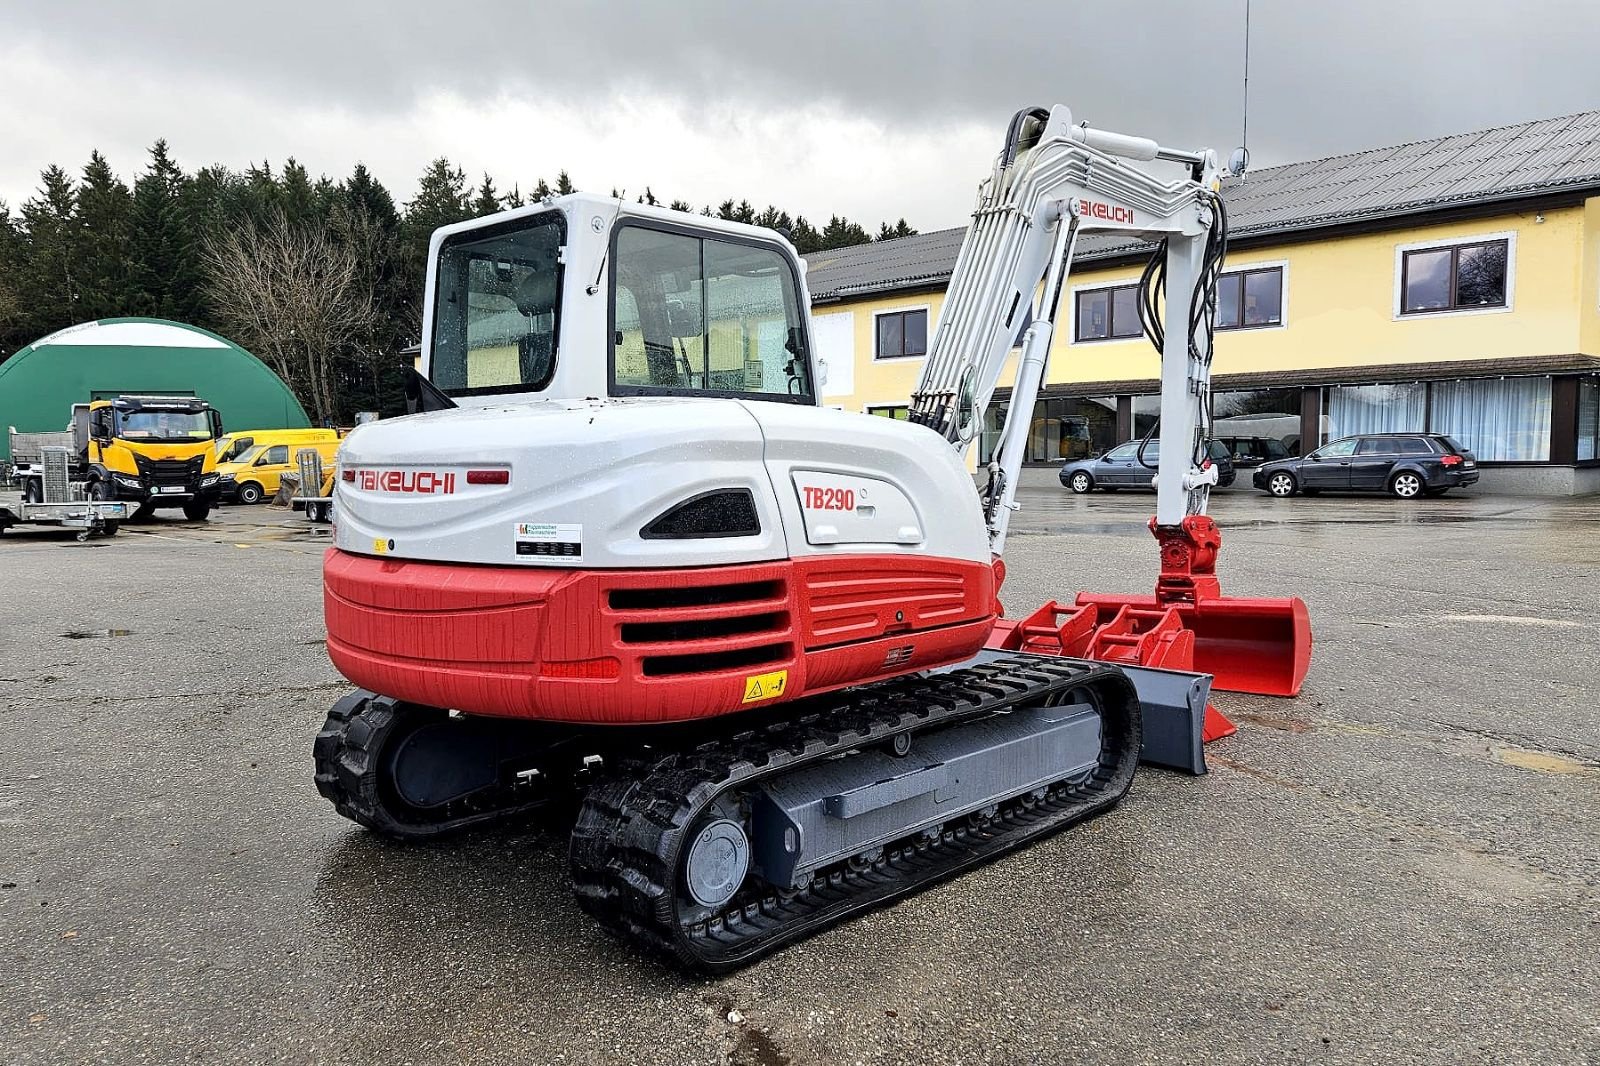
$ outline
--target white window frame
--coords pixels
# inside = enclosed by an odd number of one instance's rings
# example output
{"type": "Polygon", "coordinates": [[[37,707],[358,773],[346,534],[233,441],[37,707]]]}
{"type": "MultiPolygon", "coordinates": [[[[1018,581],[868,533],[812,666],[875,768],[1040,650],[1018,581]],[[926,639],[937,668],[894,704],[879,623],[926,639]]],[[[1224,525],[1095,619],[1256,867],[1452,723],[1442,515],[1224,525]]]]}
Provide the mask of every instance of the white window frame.
{"type": "Polygon", "coordinates": [[[1426,321],[1432,319],[1477,315],[1508,314],[1514,310],[1517,231],[1511,230],[1479,234],[1466,235],[1395,245],[1393,272],[1393,321],[1426,321]],[[1403,309],[1404,294],[1402,285],[1405,253],[1431,250],[1498,241],[1507,241],[1506,300],[1504,306],[1455,309],[1407,313],[1403,309]]]}
{"type": "Polygon", "coordinates": [[[926,346],[931,349],[936,325],[930,303],[918,304],[883,308],[873,311],[871,317],[871,341],[872,361],[890,363],[907,363],[926,359],[926,353],[919,355],[880,356],[877,350],[877,322],[880,316],[891,314],[904,314],[917,311],[924,311],[927,317],[926,338],[926,346]]]}
{"type": "Polygon", "coordinates": [[[1235,263],[1230,261],[1221,276],[1265,270],[1277,269],[1281,270],[1280,307],[1280,319],[1279,323],[1254,326],[1218,327],[1215,332],[1219,334],[1247,334],[1271,331],[1287,327],[1290,319],[1290,265],[1288,260],[1265,260],[1257,262],[1235,263]]]}
{"type": "Polygon", "coordinates": [[[1070,302],[1066,318],[1068,346],[1093,346],[1140,341],[1145,341],[1143,330],[1128,336],[1111,336],[1100,338],[1078,339],[1076,335],[1076,320],[1077,296],[1080,292],[1110,290],[1132,286],[1137,287],[1140,278],[1136,277],[1130,279],[1115,281],[1086,282],[1070,287],[1068,295],[1070,302]]]}

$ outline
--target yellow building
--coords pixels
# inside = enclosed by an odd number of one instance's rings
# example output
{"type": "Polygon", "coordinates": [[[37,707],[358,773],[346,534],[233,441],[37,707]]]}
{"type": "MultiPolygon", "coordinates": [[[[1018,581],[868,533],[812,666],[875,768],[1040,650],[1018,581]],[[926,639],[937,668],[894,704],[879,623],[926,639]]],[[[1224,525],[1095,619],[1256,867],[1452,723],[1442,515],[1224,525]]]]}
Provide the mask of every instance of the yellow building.
{"type": "MultiPolygon", "coordinates": [[[[1600,111],[1254,171],[1224,186],[1232,237],[1219,295],[1213,385],[1213,432],[1247,465],[1360,432],[1447,432],[1478,454],[1489,490],[1557,493],[1600,492],[1600,111]]],[[[1158,355],[1140,333],[1133,292],[1150,248],[1104,237],[1080,241],[1034,422],[1030,463],[1046,472],[1063,459],[1087,455],[1146,432],[1157,410],[1158,355]]],[[[853,410],[903,416],[933,330],[964,230],[955,229],[808,255],[816,348],[829,367],[823,402],[853,410]]],[[[1004,391],[990,411],[980,459],[1004,417],[1004,391]]]]}

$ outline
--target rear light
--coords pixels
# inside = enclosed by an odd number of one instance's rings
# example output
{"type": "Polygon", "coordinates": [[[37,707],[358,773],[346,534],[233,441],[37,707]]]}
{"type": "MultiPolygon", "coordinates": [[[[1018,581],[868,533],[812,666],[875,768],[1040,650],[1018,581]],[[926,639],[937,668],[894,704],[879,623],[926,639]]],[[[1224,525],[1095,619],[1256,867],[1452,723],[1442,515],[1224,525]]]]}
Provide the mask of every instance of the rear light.
{"type": "Polygon", "coordinates": [[[340,473],[341,480],[345,482],[355,482],[355,471],[352,469],[343,469],[340,473]]]}
{"type": "Polygon", "coordinates": [[[1464,459],[1459,455],[1449,454],[1441,457],[1441,461],[1442,465],[1449,467],[1458,465],[1462,463],[1464,459]]]}
{"type": "Polygon", "coordinates": [[[509,470],[501,469],[490,469],[488,470],[468,470],[466,477],[467,483],[473,485],[504,485],[509,483],[509,470]]]}

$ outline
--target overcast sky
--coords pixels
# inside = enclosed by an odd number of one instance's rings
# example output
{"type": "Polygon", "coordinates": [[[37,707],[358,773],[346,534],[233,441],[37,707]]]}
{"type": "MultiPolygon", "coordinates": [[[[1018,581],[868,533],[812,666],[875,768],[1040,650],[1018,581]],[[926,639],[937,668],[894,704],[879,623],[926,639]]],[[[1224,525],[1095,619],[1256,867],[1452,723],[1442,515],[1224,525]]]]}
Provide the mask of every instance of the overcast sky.
{"type": "MultiPolygon", "coordinates": [[[[96,147],[130,180],[156,137],[165,137],[184,168],[296,157],[313,172],[341,178],[362,160],[404,201],[428,160],[445,154],[477,180],[486,169],[504,189],[568,169],[580,187],[714,202],[733,195],[818,217],[839,211],[867,224],[903,216],[922,230],[962,224],[1014,109],[1065,102],[1079,120],[1184,147],[1232,148],[1240,138],[1244,0],[1126,0],[1120,3],[824,0],[544,3],[288,0],[246,5],[203,0],[86,3],[73,0],[0,0],[0,195],[16,210],[50,162],[77,171],[96,147]]],[[[1600,107],[1600,0],[1253,0],[1249,140],[1256,167],[1600,107]]]]}

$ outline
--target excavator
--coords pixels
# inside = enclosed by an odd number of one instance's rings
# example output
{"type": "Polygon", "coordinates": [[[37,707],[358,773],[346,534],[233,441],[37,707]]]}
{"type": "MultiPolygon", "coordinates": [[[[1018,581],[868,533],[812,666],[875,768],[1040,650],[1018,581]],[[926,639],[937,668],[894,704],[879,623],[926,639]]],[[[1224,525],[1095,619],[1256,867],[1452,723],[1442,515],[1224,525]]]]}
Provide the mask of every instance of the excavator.
{"type": "Polygon", "coordinates": [[[390,838],[414,842],[558,809],[570,815],[570,875],[577,901],[609,931],[692,972],[721,973],[1112,808],[1127,792],[1140,759],[1179,765],[1225,723],[1205,707],[1210,685],[1293,696],[1309,667],[1310,631],[1303,602],[1223,597],[1213,570],[1220,538],[1205,510],[1216,475],[1204,453],[1216,284],[1226,250],[1218,158],[1079,124],[1063,106],[1018,111],[978,199],[906,421],[822,407],[802,259],[779,232],[578,193],[440,229],[431,241],[415,414],[358,427],[339,450],[333,543],[323,563],[328,655],[357,689],[334,705],[315,741],[315,784],[341,815],[390,838]],[[1034,407],[1079,235],[1116,233],[1155,245],[1141,284],[1141,318],[1162,359],[1159,452],[1152,466],[1161,572],[1153,597],[1088,595],[1008,620],[999,603],[1006,538],[1034,407]],[[980,492],[964,459],[1020,336],[1008,413],[980,492]],[[1159,178],[1135,163],[1175,164],[1178,174],[1159,178]]]}

